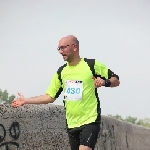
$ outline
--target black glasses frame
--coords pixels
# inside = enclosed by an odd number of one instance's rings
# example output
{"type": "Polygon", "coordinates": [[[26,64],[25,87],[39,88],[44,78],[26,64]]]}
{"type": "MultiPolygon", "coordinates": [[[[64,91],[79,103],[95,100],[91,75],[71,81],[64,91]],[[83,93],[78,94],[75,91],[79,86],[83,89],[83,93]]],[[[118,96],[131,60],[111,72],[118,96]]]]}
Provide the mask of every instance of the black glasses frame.
{"type": "Polygon", "coordinates": [[[69,46],[74,45],[76,44],[72,44],[70,45],[62,46],[57,48],[58,52],[60,50],[63,50],[67,48],[69,46]]]}

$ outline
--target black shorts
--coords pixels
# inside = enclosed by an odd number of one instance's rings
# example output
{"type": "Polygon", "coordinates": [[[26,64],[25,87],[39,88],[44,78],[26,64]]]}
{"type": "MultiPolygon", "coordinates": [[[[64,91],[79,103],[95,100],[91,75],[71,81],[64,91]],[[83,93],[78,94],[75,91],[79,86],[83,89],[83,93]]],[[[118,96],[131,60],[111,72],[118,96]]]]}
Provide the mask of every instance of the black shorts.
{"type": "Polygon", "coordinates": [[[71,129],[67,129],[69,138],[69,142],[71,147],[71,150],[79,150],[79,146],[82,145],[87,146],[91,148],[93,149],[91,150],[94,150],[97,140],[100,129],[100,123],[89,123],[91,124],[84,125],[80,127],[71,129]]]}

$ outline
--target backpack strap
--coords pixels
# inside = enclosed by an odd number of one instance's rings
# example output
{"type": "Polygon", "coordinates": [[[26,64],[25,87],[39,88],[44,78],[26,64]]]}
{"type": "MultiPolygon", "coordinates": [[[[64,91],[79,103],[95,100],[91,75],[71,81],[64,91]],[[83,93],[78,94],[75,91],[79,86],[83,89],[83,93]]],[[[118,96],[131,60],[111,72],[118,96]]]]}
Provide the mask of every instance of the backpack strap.
{"type": "Polygon", "coordinates": [[[61,73],[64,67],[65,68],[67,65],[67,63],[62,66],[60,67],[59,68],[57,72],[59,81],[60,80],[62,86],[62,82],[61,73]]]}
{"type": "Polygon", "coordinates": [[[94,67],[95,63],[95,59],[90,59],[84,58],[84,60],[88,65],[89,66],[92,73],[94,77],[98,76],[96,75],[94,67]]]}

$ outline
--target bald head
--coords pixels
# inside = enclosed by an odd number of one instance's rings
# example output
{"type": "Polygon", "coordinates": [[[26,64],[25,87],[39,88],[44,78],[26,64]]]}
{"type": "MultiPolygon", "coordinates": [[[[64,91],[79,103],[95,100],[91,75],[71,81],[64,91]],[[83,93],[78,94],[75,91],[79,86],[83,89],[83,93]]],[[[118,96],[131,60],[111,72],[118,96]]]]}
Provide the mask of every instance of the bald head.
{"type": "Polygon", "coordinates": [[[68,35],[60,39],[59,44],[60,46],[62,43],[66,45],[73,44],[77,44],[75,45],[79,46],[79,42],[77,38],[75,36],[71,35],[68,35]]]}

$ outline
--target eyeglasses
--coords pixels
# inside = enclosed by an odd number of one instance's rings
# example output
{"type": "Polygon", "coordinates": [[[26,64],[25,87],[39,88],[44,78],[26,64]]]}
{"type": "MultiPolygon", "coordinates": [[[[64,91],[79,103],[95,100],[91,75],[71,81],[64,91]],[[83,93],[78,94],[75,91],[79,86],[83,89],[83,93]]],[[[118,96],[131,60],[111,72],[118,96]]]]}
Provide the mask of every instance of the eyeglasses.
{"type": "Polygon", "coordinates": [[[72,44],[70,45],[62,46],[57,48],[58,52],[60,50],[63,50],[67,48],[69,46],[74,45],[76,44],[72,44]]]}

